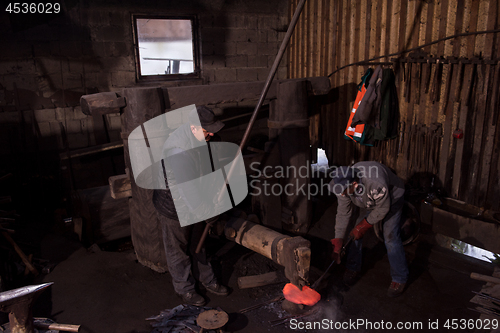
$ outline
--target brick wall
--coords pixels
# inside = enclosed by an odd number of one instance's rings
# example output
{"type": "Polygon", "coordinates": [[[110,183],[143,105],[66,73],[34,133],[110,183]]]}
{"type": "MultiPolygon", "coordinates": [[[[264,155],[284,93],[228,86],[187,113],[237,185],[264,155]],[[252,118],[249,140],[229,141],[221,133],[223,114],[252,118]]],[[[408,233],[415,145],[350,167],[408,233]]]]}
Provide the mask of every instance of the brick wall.
{"type": "MultiPolygon", "coordinates": [[[[133,50],[133,31],[131,17],[132,13],[179,14],[197,14],[200,22],[202,79],[187,84],[208,84],[228,82],[261,81],[266,79],[287,27],[287,2],[283,0],[270,2],[261,0],[251,2],[233,1],[229,5],[223,2],[206,0],[197,2],[188,0],[181,3],[172,1],[152,2],[123,1],[119,4],[115,1],[72,1],[72,7],[63,7],[62,14],[51,17],[47,14],[40,20],[31,22],[29,18],[2,12],[0,16],[0,27],[3,49],[0,55],[0,140],[12,140],[13,126],[17,126],[14,137],[22,135],[41,140],[42,149],[62,149],[65,145],[61,132],[66,132],[67,146],[71,149],[95,145],[92,130],[92,119],[82,114],[79,105],[80,95],[108,91],[120,91],[122,87],[140,86],[135,77],[135,56],[133,50]],[[53,138],[43,142],[42,138],[53,138]],[[36,126],[32,122],[34,116],[36,126]]],[[[119,115],[108,115],[109,134],[112,140],[119,139],[119,115]]],[[[278,80],[286,78],[286,63],[283,59],[277,75],[278,80]]],[[[19,145],[11,144],[3,147],[0,153],[15,149],[19,145]]],[[[179,84],[170,82],[154,84],[179,84]]]]}
{"type": "MultiPolygon", "coordinates": [[[[202,36],[202,61],[203,77],[206,82],[213,82],[217,83],[226,82],[262,81],[266,80],[280,45],[280,41],[284,38],[285,32],[279,32],[287,27],[287,15],[270,14],[234,13],[226,17],[210,14],[201,16],[202,36]]],[[[286,61],[282,61],[277,74],[277,78],[282,79],[286,78],[286,61]]]]}

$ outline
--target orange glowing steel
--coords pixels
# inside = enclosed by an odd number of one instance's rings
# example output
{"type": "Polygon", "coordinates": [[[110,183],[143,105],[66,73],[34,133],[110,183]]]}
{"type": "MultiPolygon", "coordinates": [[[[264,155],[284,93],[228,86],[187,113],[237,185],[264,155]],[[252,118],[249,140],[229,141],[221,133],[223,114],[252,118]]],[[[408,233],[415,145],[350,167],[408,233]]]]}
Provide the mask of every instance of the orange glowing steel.
{"type": "Polygon", "coordinates": [[[311,306],[315,305],[319,301],[321,297],[319,293],[312,289],[306,286],[302,287],[302,291],[295,285],[291,283],[287,283],[283,289],[283,292],[285,299],[296,304],[301,304],[311,306]]]}

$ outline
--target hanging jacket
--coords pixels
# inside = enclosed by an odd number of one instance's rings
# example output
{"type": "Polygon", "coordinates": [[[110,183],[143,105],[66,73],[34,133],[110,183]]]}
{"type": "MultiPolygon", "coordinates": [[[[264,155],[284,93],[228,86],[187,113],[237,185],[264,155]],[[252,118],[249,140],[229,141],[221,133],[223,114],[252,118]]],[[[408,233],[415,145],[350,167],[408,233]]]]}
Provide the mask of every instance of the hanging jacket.
{"type": "MultiPolygon", "coordinates": [[[[363,96],[350,120],[350,126],[356,128],[364,124],[362,135],[358,135],[352,138],[361,144],[372,146],[376,140],[385,140],[397,137],[399,120],[399,106],[396,86],[395,85],[395,77],[392,69],[383,69],[379,65],[370,77],[368,82],[361,81],[366,87],[366,91],[363,96]]],[[[371,69],[369,69],[363,78],[367,75],[371,69]]]]}
{"type": "Polygon", "coordinates": [[[366,93],[368,84],[373,71],[369,68],[362,78],[361,83],[357,86],[358,91],[347,125],[346,129],[344,133],[344,138],[359,142],[364,142],[365,140],[364,131],[365,133],[365,124],[361,123],[353,124],[353,120],[357,113],[360,105],[366,93]]]}
{"type": "Polygon", "coordinates": [[[365,93],[362,100],[359,105],[357,111],[354,116],[352,122],[353,125],[362,124],[368,124],[377,127],[378,124],[377,119],[379,115],[378,109],[379,109],[381,102],[381,96],[380,87],[382,80],[382,70],[381,66],[377,66],[377,67],[369,79],[365,93]]]}

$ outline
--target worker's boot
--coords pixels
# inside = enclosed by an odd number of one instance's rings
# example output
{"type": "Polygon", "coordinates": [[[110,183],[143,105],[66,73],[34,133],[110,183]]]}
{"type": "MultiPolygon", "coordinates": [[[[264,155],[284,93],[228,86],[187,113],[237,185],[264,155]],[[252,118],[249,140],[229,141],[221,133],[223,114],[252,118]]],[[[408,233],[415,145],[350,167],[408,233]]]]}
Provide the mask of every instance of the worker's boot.
{"type": "Polygon", "coordinates": [[[200,295],[194,291],[190,292],[188,292],[184,294],[180,294],[181,297],[183,302],[186,304],[197,306],[201,306],[205,305],[205,299],[200,295]]]}
{"type": "Polygon", "coordinates": [[[204,285],[204,286],[207,290],[207,291],[216,295],[223,296],[227,296],[229,293],[229,289],[226,287],[222,285],[217,282],[214,283],[209,285],[204,285]]]}
{"type": "Polygon", "coordinates": [[[392,281],[389,288],[388,287],[387,296],[393,298],[400,296],[403,292],[405,288],[405,283],[399,283],[392,281]]]}

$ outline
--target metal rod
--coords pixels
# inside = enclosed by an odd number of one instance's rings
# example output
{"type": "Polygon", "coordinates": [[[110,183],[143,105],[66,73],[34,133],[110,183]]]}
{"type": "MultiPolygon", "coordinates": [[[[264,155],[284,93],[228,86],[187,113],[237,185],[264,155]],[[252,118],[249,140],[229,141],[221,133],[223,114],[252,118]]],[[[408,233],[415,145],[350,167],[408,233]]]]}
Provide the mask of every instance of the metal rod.
{"type": "Polygon", "coordinates": [[[239,313],[244,313],[258,308],[266,305],[272,303],[280,301],[285,298],[282,296],[280,296],[273,299],[248,307],[240,310],[239,313]]]}
{"type": "Polygon", "coordinates": [[[311,289],[313,289],[315,290],[321,281],[333,265],[336,261],[337,260],[332,260],[332,261],[328,267],[322,275],[315,281],[311,287],[311,289]]]}
{"type": "Polygon", "coordinates": [[[487,314],[500,317],[500,314],[496,312],[495,312],[483,307],[478,307],[476,308],[467,308],[470,310],[478,312],[485,314],[487,314]]]}
{"type": "Polygon", "coordinates": [[[256,106],[252,116],[247,127],[246,131],[240,144],[240,151],[242,150],[247,140],[248,140],[249,134],[257,117],[257,115],[261,107],[269,89],[274,76],[293,32],[303,8],[306,0],[301,0],[297,7],[286,34],[282,42],[279,50],[272,67],[267,79],[259,100],[256,106]]]}
{"type": "MultiPolygon", "coordinates": [[[[330,264],[323,274],[315,281],[311,287],[311,289],[316,289],[321,281],[325,276],[330,269],[336,261],[334,258],[330,264]]],[[[353,239],[354,238],[350,236],[347,241],[343,246],[340,253],[340,256],[343,257],[345,253],[345,251],[347,247],[353,239]]]]}
{"type": "Polygon", "coordinates": [[[317,308],[314,308],[305,313],[300,315],[289,316],[278,322],[270,326],[271,327],[273,327],[281,325],[286,323],[290,320],[293,319],[297,319],[311,315],[317,312],[318,311],[317,308]]]}
{"type": "Polygon", "coordinates": [[[345,68],[367,62],[372,62],[372,61],[387,57],[396,56],[413,51],[421,49],[425,47],[430,46],[439,42],[454,38],[466,36],[476,35],[490,33],[496,33],[500,32],[500,29],[494,29],[496,30],[491,30],[472,32],[462,33],[442,38],[422,45],[412,48],[394,53],[379,56],[369,59],[354,63],[348,64],[337,69],[327,76],[330,77],[337,72],[345,68]]]}
{"type": "MultiPolygon", "coordinates": [[[[256,120],[259,111],[267,94],[274,76],[296,25],[303,8],[306,0],[301,0],[298,5],[292,18],[286,34],[281,44],[280,48],[272,66],[260,97],[241,141],[240,148],[237,152],[229,170],[225,183],[220,192],[217,202],[220,202],[224,194],[224,190],[226,187],[228,181],[231,177],[236,165],[234,162],[241,152],[249,137],[250,132],[256,120]]],[[[199,253],[208,234],[210,228],[213,222],[206,225],[197,247],[195,253],[199,253]]]]}
{"type": "Polygon", "coordinates": [[[500,302],[500,299],[493,297],[488,294],[480,292],[472,291],[474,293],[478,295],[479,297],[489,299],[491,300],[500,302]]]}

